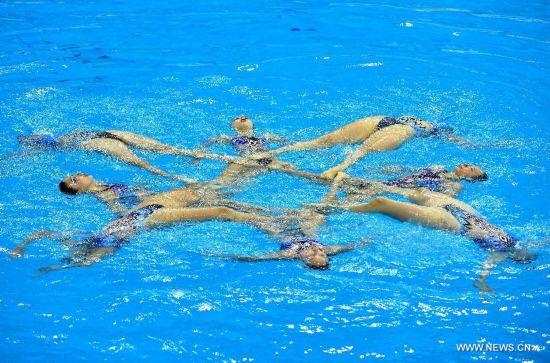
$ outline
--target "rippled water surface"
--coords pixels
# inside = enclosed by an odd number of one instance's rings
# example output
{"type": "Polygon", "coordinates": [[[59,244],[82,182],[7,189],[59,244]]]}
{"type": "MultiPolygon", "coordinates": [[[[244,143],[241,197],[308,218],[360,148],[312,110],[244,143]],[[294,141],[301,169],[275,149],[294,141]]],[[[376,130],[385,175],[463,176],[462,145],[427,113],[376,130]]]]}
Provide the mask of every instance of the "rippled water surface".
{"type": "MultiPolygon", "coordinates": [[[[368,156],[348,170],[356,177],[381,177],[380,165],[454,165],[464,161],[482,165],[491,177],[487,183],[468,184],[461,197],[497,224],[526,241],[540,256],[532,265],[502,264],[488,280],[497,292],[485,302],[472,283],[488,253],[463,238],[374,215],[332,214],[319,237],[327,244],[344,244],[372,237],[371,245],[333,258],[330,271],[307,271],[301,263],[285,261],[245,264],[204,256],[208,253],[253,254],[277,250],[277,242],[247,226],[221,222],[191,223],[143,234],[99,265],[36,276],[37,268],[54,263],[66,253],[58,243],[44,241],[30,247],[26,258],[14,261],[0,256],[0,356],[3,361],[145,360],[224,361],[293,361],[344,362],[380,359],[414,361],[436,356],[447,361],[489,360],[546,362],[550,360],[549,245],[534,246],[536,241],[548,238],[549,133],[548,124],[550,6],[547,1],[513,1],[253,2],[109,1],[5,1],[0,4],[0,155],[16,151],[16,136],[27,132],[49,132],[59,135],[77,128],[127,130],[151,136],[170,144],[193,149],[214,135],[230,133],[229,122],[235,115],[248,114],[261,132],[268,131],[296,140],[314,137],[366,115],[413,115],[450,124],[462,137],[499,146],[470,150],[432,139],[415,139],[394,152],[368,156]],[[531,352],[456,352],[458,343],[531,344],[531,352]]],[[[163,191],[178,185],[98,155],[75,153],[43,153],[1,163],[0,246],[5,252],[37,228],[97,230],[114,216],[92,197],[68,198],[58,193],[57,182],[68,173],[83,170],[102,180],[125,182],[163,191]]],[[[298,208],[302,202],[316,202],[327,189],[287,175],[273,173],[258,176],[236,199],[268,207],[298,208]]],[[[143,154],[154,165],[201,180],[213,179],[224,167],[222,163],[204,162],[198,166],[188,159],[143,154]]],[[[350,146],[323,151],[286,154],[281,158],[317,173],[337,163],[350,146]]],[[[233,153],[228,148],[214,147],[218,153],[233,153]]]]}

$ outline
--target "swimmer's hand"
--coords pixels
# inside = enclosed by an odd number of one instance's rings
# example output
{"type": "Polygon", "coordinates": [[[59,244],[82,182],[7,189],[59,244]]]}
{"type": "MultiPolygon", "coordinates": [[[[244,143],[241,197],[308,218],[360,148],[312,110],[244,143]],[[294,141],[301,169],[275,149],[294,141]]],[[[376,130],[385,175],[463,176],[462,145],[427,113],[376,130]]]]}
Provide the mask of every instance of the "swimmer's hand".
{"type": "Polygon", "coordinates": [[[9,257],[14,258],[19,258],[23,257],[24,253],[24,246],[19,245],[10,252],[8,254],[9,257]]]}
{"type": "Polygon", "coordinates": [[[302,205],[304,209],[308,210],[312,210],[320,214],[326,214],[337,211],[339,207],[338,206],[334,204],[322,203],[303,203],[302,205]]]}
{"type": "Polygon", "coordinates": [[[268,133],[267,133],[263,135],[269,142],[284,143],[286,143],[290,140],[284,137],[268,133]]]}
{"type": "Polygon", "coordinates": [[[65,268],[65,266],[61,265],[50,265],[52,266],[43,267],[38,269],[37,272],[39,275],[43,275],[47,273],[65,268]]]}
{"type": "Polygon", "coordinates": [[[345,251],[351,250],[359,247],[363,247],[369,245],[372,239],[370,238],[368,238],[356,243],[352,243],[347,245],[341,246],[347,248],[345,251]]]}
{"type": "Polygon", "coordinates": [[[274,156],[274,152],[270,151],[265,151],[261,152],[258,152],[248,156],[249,158],[254,160],[267,159],[271,158],[274,156]]]}
{"type": "MultiPolygon", "coordinates": [[[[295,167],[292,163],[284,162],[277,160],[276,165],[275,165],[277,169],[284,170],[291,170],[295,169],[295,167]]],[[[270,163],[269,165],[271,165],[270,163]]]]}
{"type": "Polygon", "coordinates": [[[361,247],[369,244],[371,240],[370,238],[367,239],[362,241],[358,243],[353,243],[340,246],[325,246],[323,249],[326,254],[330,256],[332,256],[341,253],[350,251],[358,247],[361,247]]]}

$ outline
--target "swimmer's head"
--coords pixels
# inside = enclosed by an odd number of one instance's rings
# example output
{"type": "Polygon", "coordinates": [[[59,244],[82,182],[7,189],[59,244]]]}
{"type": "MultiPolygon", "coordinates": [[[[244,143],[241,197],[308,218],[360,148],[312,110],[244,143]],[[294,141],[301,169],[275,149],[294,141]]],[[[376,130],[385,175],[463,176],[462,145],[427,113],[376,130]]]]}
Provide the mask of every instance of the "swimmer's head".
{"type": "Polygon", "coordinates": [[[300,255],[301,258],[308,267],[314,269],[324,270],[329,268],[329,260],[327,255],[322,249],[318,247],[313,246],[304,250],[300,255]]]}
{"type": "Polygon", "coordinates": [[[83,173],[79,172],[74,175],[69,176],[62,180],[59,184],[59,188],[61,192],[71,195],[75,195],[81,193],[86,193],[90,188],[93,184],[93,177],[83,173]]]}
{"type": "Polygon", "coordinates": [[[479,166],[468,164],[462,164],[457,166],[454,171],[455,175],[462,179],[465,179],[472,182],[479,181],[484,181],[488,180],[488,176],[479,166]]]}
{"type": "Polygon", "coordinates": [[[247,116],[243,115],[236,117],[232,122],[231,127],[239,133],[251,133],[254,127],[253,123],[247,116]]]}

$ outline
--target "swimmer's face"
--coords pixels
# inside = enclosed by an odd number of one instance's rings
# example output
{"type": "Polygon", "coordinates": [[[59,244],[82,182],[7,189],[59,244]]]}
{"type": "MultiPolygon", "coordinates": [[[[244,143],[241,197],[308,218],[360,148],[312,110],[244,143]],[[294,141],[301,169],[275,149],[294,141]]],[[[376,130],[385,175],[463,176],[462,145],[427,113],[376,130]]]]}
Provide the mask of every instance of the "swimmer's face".
{"type": "Polygon", "coordinates": [[[454,173],[460,178],[466,179],[472,181],[483,181],[488,179],[487,175],[480,167],[473,165],[467,164],[463,164],[456,167],[454,173]]]}
{"type": "Polygon", "coordinates": [[[93,177],[84,173],[79,172],[74,175],[66,177],[63,181],[68,186],[72,189],[78,192],[84,192],[88,190],[92,186],[93,182],[93,177]]]}
{"type": "Polygon", "coordinates": [[[253,127],[253,123],[252,122],[247,116],[243,115],[242,115],[235,118],[230,126],[238,132],[248,132],[252,131],[253,127]]]}
{"type": "Polygon", "coordinates": [[[328,269],[329,263],[328,257],[325,252],[321,249],[317,247],[308,248],[301,253],[301,258],[308,267],[315,269],[328,269]]]}

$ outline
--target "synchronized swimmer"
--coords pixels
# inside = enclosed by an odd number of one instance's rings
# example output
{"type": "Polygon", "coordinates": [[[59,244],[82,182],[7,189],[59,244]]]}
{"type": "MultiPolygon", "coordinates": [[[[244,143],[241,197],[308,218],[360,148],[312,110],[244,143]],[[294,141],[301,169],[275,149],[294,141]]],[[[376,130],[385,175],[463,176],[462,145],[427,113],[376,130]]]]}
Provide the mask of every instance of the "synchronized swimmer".
{"type": "Polygon", "coordinates": [[[454,136],[450,128],[436,125],[416,117],[404,116],[397,118],[381,116],[372,116],[357,120],[323,136],[310,140],[300,142],[274,150],[274,154],[279,154],[290,151],[324,149],[343,144],[362,144],[339,164],[321,174],[329,178],[334,178],[338,172],[345,170],[369,153],[394,150],[413,137],[423,137],[438,136],[457,143],[470,144],[468,141],[454,136]]]}
{"type": "Polygon", "coordinates": [[[21,257],[30,243],[40,239],[59,240],[69,247],[75,248],[73,252],[64,259],[65,264],[42,268],[40,272],[45,272],[74,267],[89,266],[97,262],[102,258],[112,254],[119,248],[128,243],[131,238],[145,230],[188,221],[197,221],[216,220],[248,223],[270,231],[269,225],[275,223],[275,218],[267,215],[262,215],[252,212],[244,212],[223,205],[210,196],[204,197],[187,187],[159,193],[139,196],[131,190],[116,184],[104,184],[94,182],[91,176],[80,173],[62,181],[59,188],[64,192],[72,194],[85,193],[95,194],[99,199],[105,202],[116,211],[120,210],[119,206],[113,203],[114,200],[120,200],[122,196],[130,194],[135,200],[136,204],[121,216],[113,220],[98,232],[86,233],[68,231],[59,233],[47,230],[39,231],[33,234],[11,251],[10,257],[21,257]],[[194,206],[200,203],[212,204],[210,206],[194,206]]]}
{"type": "Polygon", "coordinates": [[[381,213],[401,221],[415,222],[424,226],[456,233],[469,238],[491,253],[475,285],[483,291],[492,291],[486,280],[492,266],[507,259],[520,263],[531,263],[537,256],[523,248],[517,239],[491,223],[469,205],[454,198],[463,190],[462,180],[473,182],[487,180],[489,175],[478,166],[464,163],[450,171],[441,165],[415,169],[400,167],[386,168],[385,172],[399,175],[386,181],[351,178],[344,171],[369,153],[394,150],[413,137],[437,136],[462,145],[475,145],[454,135],[452,129],[409,116],[397,117],[372,116],[355,121],[323,136],[307,141],[300,141],[271,151],[269,143],[289,143],[286,139],[270,134],[254,136],[254,123],[246,116],[239,116],[230,124],[236,135],[232,137],[225,135],[209,139],[199,150],[186,150],[163,144],[156,140],[129,132],[117,131],[76,131],[57,138],[44,134],[19,137],[19,142],[25,150],[83,151],[96,151],[158,175],[186,181],[185,187],[162,192],[153,192],[138,187],[96,181],[91,175],[80,173],[66,177],[59,184],[60,191],[69,195],[92,194],[119,215],[99,231],[90,233],[38,231],[11,250],[10,257],[22,257],[29,243],[41,239],[59,240],[74,250],[60,264],[42,268],[42,272],[91,265],[112,254],[136,235],[145,230],[187,221],[221,220],[249,224],[270,235],[280,243],[280,251],[254,256],[218,255],[239,261],[302,260],[309,268],[324,269],[329,268],[329,257],[366,244],[368,240],[353,244],[338,246],[328,246],[319,241],[318,229],[326,222],[326,213],[344,210],[360,213],[381,213]],[[317,204],[305,205],[303,209],[279,211],[237,202],[223,189],[265,171],[281,171],[330,186],[328,194],[317,204]],[[173,175],[155,167],[133,153],[130,147],[163,154],[218,160],[229,164],[218,178],[207,182],[198,182],[183,176],[173,175]],[[341,144],[362,144],[339,164],[321,174],[305,172],[277,159],[277,155],[293,151],[329,148],[341,144]],[[215,143],[231,144],[238,156],[207,154],[208,147],[215,143]],[[383,194],[397,194],[414,202],[408,203],[387,198],[383,194]],[[344,192],[344,197],[336,198],[339,192],[344,192]]]}

